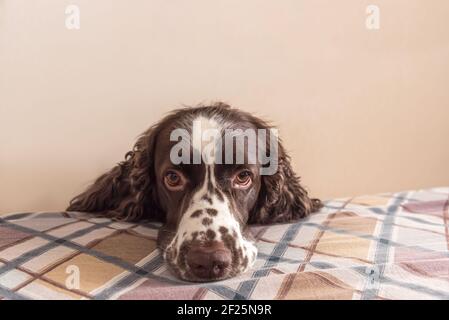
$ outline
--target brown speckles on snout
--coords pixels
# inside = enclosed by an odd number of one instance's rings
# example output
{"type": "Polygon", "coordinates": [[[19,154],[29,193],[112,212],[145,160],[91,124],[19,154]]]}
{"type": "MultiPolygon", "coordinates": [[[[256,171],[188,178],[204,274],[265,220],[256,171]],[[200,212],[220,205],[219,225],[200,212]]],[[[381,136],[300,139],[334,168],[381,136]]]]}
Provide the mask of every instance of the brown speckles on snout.
{"type": "Polygon", "coordinates": [[[229,230],[225,227],[224,226],[220,226],[219,231],[222,235],[225,235],[228,231],[229,230]]]}
{"type": "Polygon", "coordinates": [[[245,255],[244,246],[238,242],[238,235],[233,227],[221,226],[216,230],[209,227],[213,224],[213,218],[204,214],[198,221],[205,225],[204,231],[195,231],[190,233],[190,237],[185,238],[177,252],[172,250],[168,256],[169,260],[174,259],[168,263],[174,270],[176,274],[186,280],[193,281],[215,281],[235,276],[247,268],[251,258],[245,255]]]}
{"type": "Polygon", "coordinates": [[[208,202],[208,203],[212,205],[212,203],[213,203],[211,198],[206,194],[207,195],[203,195],[201,199],[208,202]]]}
{"type": "Polygon", "coordinates": [[[207,208],[206,211],[210,216],[217,216],[218,212],[216,209],[211,208],[207,208]]]}
{"type": "Polygon", "coordinates": [[[195,211],[191,214],[192,219],[193,218],[195,218],[201,216],[203,212],[201,211],[203,210],[197,210],[195,211]]]}
{"type": "Polygon", "coordinates": [[[226,247],[231,251],[232,255],[232,270],[237,270],[239,265],[240,265],[242,253],[240,252],[239,254],[239,251],[237,247],[236,238],[231,235],[228,231],[228,229],[224,227],[220,227],[219,231],[221,232],[222,236],[222,240],[224,243],[225,247],[226,247]]]}
{"type": "Polygon", "coordinates": [[[216,235],[215,231],[214,231],[210,229],[209,228],[206,232],[207,239],[210,240],[214,240],[216,236],[216,235]]]}
{"type": "Polygon", "coordinates": [[[203,218],[202,223],[204,226],[208,226],[212,224],[213,222],[214,221],[210,218],[208,217],[204,217],[206,218],[203,218]]]}

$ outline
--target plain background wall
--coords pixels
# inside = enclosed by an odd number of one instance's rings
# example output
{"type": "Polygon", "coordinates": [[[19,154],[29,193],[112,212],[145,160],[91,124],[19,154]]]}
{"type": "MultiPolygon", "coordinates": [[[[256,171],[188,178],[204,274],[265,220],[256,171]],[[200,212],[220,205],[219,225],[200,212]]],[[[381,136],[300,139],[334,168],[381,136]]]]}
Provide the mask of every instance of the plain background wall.
{"type": "Polygon", "coordinates": [[[291,154],[295,168],[313,195],[326,198],[436,186],[449,185],[449,2],[445,0],[343,0],[257,0],[195,1],[165,0],[137,1],[113,0],[0,0],[0,212],[35,210],[63,210],[70,199],[101,173],[120,161],[133,144],[137,136],[166,112],[181,105],[221,100],[271,120],[279,126],[281,136],[291,154]],[[81,30],[65,29],[65,7],[70,4],[79,5],[81,13],[81,30]],[[373,31],[365,28],[366,8],[370,3],[380,6],[380,29],[373,31]]]}

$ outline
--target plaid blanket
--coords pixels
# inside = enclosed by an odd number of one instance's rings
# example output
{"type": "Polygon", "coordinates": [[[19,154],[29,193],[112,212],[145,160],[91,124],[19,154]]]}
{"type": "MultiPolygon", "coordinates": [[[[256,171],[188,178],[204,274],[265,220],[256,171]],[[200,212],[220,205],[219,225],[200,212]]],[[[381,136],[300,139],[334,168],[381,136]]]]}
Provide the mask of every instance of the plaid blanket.
{"type": "Polygon", "coordinates": [[[448,208],[449,188],[433,188],[433,189],[339,199],[327,201],[321,211],[297,223],[267,226],[256,226],[251,229],[258,240],[258,259],[253,269],[237,278],[206,284],[184,282],[172,277],[155,245],[159,224],[147,222],[137,224],[117,222],[80,213],[14,213],[0,216],[0,299],[449,299],[449,220],[448,208]]]}

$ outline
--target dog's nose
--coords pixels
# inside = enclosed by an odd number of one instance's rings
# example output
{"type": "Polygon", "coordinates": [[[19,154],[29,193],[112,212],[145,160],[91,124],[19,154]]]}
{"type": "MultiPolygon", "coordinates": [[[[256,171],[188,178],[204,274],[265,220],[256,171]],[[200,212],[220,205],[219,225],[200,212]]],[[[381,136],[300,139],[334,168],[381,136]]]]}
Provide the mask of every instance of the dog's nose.
{"type": "Polygon", "coordinates": [[[192,273],[197,277],[201,279],[215,279],[225,277],[229,272],[232,258],[230,250],[225,247],[222,243],[215,242],[208,245],[193,245],[187,253],[186,261],[192,273]]]}

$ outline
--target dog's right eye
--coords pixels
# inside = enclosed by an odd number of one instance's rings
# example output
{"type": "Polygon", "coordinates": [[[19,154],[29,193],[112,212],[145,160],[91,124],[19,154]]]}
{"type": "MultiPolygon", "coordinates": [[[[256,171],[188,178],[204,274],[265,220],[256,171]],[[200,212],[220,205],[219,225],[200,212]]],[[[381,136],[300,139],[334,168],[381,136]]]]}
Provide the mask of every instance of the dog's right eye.
{"type": "Polygon", "coordinates": [[[185,179],[181,173],[174,170],[168,170],[165,174],[164,178],[164,182],[167,188],[171,190],[181,190],[183,187],[185,183],[185,179]]]}

